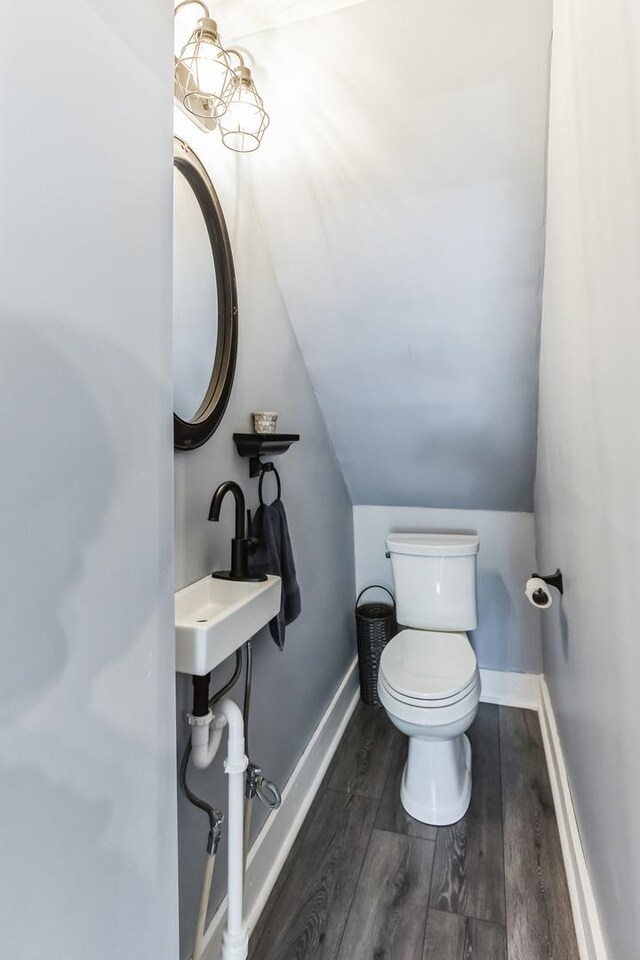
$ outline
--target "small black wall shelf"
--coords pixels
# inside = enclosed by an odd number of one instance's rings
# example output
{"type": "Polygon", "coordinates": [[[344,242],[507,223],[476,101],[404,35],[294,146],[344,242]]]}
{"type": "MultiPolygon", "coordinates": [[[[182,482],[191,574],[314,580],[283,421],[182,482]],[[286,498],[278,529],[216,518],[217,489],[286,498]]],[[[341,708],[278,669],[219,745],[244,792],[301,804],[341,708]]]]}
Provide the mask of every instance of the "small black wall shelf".
{"type": "Polygon", "coordinates": [[[256,434],[234,433],[233,437],[238,453],[242,457],[249,458],[250,476],[254,477],[259,476],[262,471],[263,464],[261,457],[278,455],[287,451],[291,444],[300,440],[300,434],[256,434]]]}

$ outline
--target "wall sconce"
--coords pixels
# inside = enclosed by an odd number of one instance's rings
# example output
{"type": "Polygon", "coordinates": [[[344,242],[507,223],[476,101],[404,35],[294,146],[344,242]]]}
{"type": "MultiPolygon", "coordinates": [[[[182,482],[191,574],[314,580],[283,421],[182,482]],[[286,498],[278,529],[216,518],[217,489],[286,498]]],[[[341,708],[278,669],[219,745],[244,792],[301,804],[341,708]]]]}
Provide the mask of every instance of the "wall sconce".
{"type": "Polygon", "coordinates": [[[264,107],[263,101],[257,92],[249,68],[245,66],[239,54],[235,51],[228,51],[240,57],[241,63],[234,73],[233,89],[227,104],[227,108],[218,125],[220,130],[223,144],[230,149],[239,152],[252,152],[258,148],[270,121],[264,107]]]}
{"type": "MultiPolygon", "coordinates": [[[[234,77],[229,55],[220,44],[216,21],[207,16],[200,19],[191,36],[176,59],[176,70],[184,77],[182,103],[188,111],[197,117],[218,119],[226,110],[234,77]]],[[[175,10],[185,5],[181,2],[175,10]]],[[[186,0],[189,4],[195,0],[186,0]]]]}
{"type": "Polygon", "coordinates": [[[219,128],[224,146],[237,152],[251,152],[258,148],[270,121],[263,102],[257,91],[249,69],[238,51],[225,49],[221,43],[216,22],[210,17],[208,8],[202,0],[183,0],[174,7],[174,17],[186,6],[195,4],[201,7],[205,16],[199,19],[189,38],[175,58],[175,94],[181,105],[201,129],[209,131],[219,128]],[[234,70],[231,56],[238,58],[239,64],[234,70]]]}

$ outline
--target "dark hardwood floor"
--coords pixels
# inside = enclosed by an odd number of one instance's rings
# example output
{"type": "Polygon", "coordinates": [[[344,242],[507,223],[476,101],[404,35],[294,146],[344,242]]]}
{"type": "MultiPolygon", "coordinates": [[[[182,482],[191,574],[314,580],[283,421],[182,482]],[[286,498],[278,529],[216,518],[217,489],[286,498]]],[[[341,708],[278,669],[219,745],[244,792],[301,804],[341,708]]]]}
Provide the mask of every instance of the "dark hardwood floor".
{"type": "Polygon", "coordinates": [[[473,796],[468,814],[455,826],[437,828],[420,824],[405,813],[399,799],[400,778],[406,757],[406,739],[391,725],[384,711],[359,704],[251,939],[250,960],[579,960],[556,821],[537,716],[534,712],[483,704],[469,733],[473,750],[473,796]]]}
{"type": "Polygon", "coordinates": [[[535,712],[500,707],[500,729],[502,749],[502,788],[504,808],[505,883],[509,960],[579,960],[554,807],[544,756],[540,727],[535,712]]]}
{"type": "Polygon", "coordinates": [[[468,735],[472,745],[473,801],[465,818],[452,826],[439,828],[437,832],[436,853],[429,904],[436,909],[494,923],[505,926],[505,914],[502,802],[500,786],[500,753],[498,708],[482,704],[478,715],[468,735]]]}

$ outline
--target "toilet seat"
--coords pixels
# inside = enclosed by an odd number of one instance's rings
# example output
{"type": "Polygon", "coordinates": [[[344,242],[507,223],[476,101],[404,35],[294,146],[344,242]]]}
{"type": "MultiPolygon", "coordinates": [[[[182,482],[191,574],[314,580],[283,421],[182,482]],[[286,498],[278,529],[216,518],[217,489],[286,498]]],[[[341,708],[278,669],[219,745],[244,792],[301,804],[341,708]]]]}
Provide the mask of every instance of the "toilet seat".
{"type": "Polygon", "coordinates": [[[393,638],[382,652],[379,668],[379,681],[393,699],[414,706],[429,708],[443,707],[455,703],[469,695],[478,683],[478,670],[475,654],[465,633],[457,632],[449,633],[408,629],[402,631],[393,638]]]}
{"type": "Polygon", "coordinates": [[[477,669],[472,678],[466,686],[454,696],[448,698],[430,699],[411,697],[401,694],[390,685],[383,675],[379,674],[378,682],[390,699],[399,704],[405,704],[410,707],[414,707],[426,712],[434,712],[459,703],[470,696],[475,694],[479,684],[479,677],[477,669]]]}
{"type": "Polygon", "coordinates": [[[468,723],[464,719],[475,714],[480,699],[481,687],[479,671],[464,693],[450,702],[402,699],[387,687],[383,677],[378,676],[378,694],[382,705],[393,722],[397,725],[399,721],[411,728],[399,727],[410,736],[442,736],[442,730],[451,731],[453,725],[463,724],[462,732],[467,729],[468,723]]]}

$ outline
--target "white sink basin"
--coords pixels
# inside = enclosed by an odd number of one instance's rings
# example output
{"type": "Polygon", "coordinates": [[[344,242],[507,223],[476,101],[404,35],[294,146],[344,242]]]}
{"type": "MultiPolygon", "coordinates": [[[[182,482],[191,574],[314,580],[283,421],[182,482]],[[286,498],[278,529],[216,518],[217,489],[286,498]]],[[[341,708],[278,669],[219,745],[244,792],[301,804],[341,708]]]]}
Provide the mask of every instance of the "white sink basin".
{"type": "Polygon", "coordinates": [[[208,576],[175,593],[176,672],[202,676],[212,670],[240,647],[274,617],[280,608],[281,582],[280,577],[270,576],[266,581],[257,583],[223,580],[208,576]]]}

